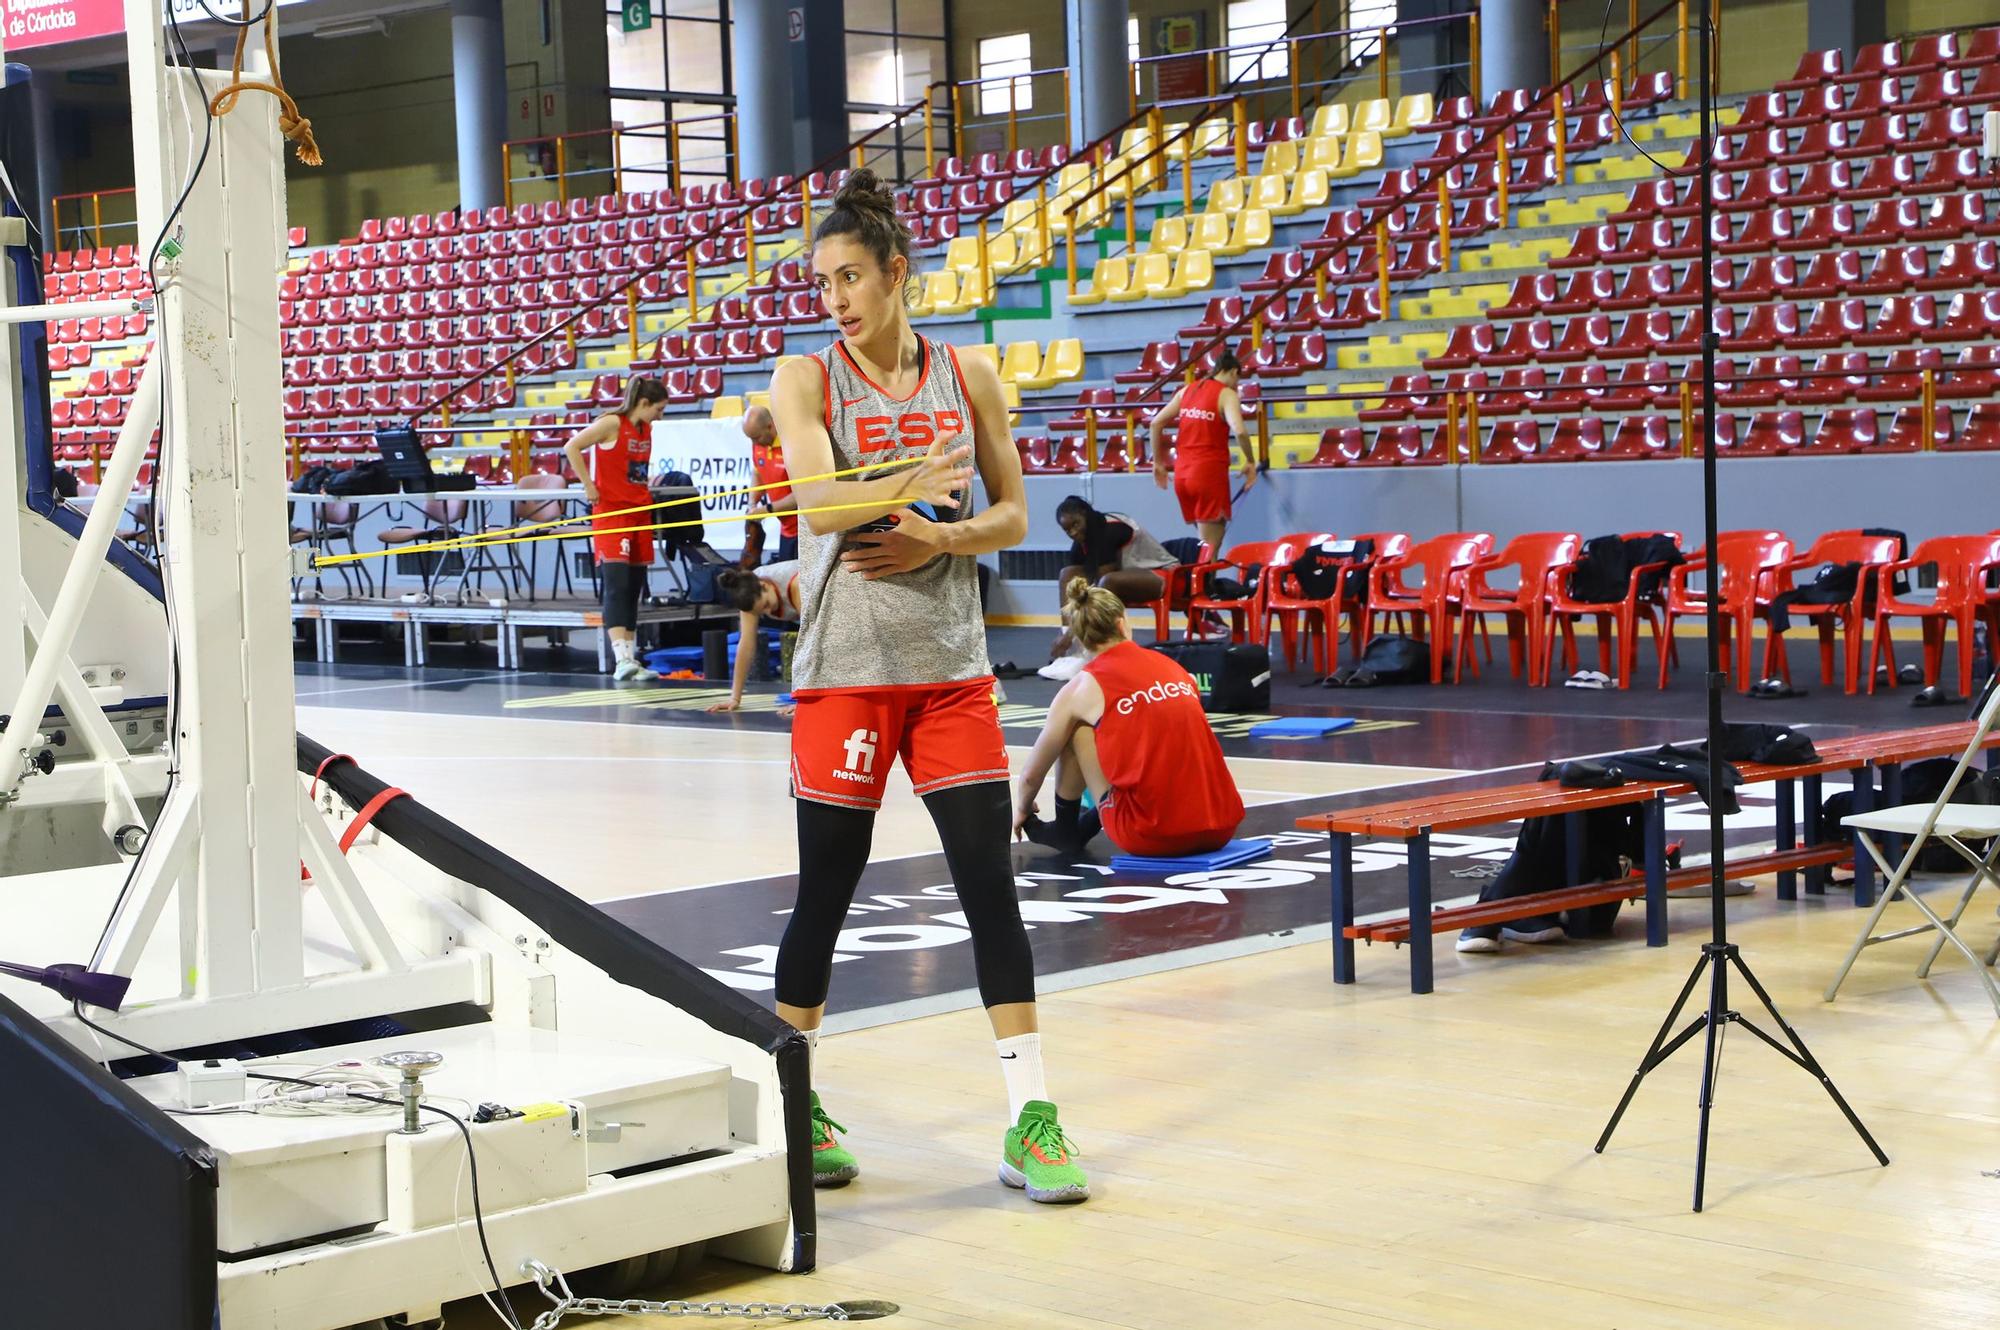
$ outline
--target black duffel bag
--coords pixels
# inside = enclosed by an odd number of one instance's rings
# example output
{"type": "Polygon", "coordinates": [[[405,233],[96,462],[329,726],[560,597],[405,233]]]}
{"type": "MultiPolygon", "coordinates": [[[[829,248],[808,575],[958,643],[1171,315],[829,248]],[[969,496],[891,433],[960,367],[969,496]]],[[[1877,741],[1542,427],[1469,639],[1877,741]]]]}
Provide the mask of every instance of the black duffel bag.
{"type": "Polygon", "coordinates": [[[1265,712],[1270,705],[1270,654],[1265,646],[1196,641],[1164,644],[1152,647],[1179,663],[1195,680],[1205,712],[1265,712]]]}

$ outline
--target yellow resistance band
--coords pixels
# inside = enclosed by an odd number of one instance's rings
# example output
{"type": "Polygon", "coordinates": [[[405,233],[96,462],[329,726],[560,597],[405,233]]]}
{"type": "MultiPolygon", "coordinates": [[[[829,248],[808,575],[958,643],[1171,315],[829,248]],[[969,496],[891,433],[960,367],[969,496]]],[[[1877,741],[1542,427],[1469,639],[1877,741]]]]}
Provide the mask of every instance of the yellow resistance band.
{"type": "MultiPolygon", "coordinates": [[[[598,513],[586,513],[522,525],[489,533],[398,546],[378,551],[315,556],[314,567],[325,567],[392,555],[476,548],[484,545],[522,543],[512,538],[522,533],[589,522],[599,518],[623,517],[672,507],[834,479],[923,462],[922,456],[875,463],[794,479],[716,491],[706,496],[698,495],[598,513]]],[[[853,504],[795,510],[800,513],[850,510],[855,508],[895,506],[885,500],[866,504],[853,504]]],[[[703,524],[699,520],[624,529],[630,531],[671,529],[703,524]]],[[[769,515],[708,518],[716,522],[761,520],[769,515]]],[[[563,532],[549,538],[574,538],[583,533],[563,532]]],[[[622,534],[612,530],[588,534],[622,534]]],[[[521,499],[516,502],[532,503],[543,500],[521,499]]],[[[448,500],[454,492],[439,492],[448,500]]]]}
{"type": "MultiPolygon", "coordinates": [[[[722,522],[762,521],[767,515],[750,516],[746,514],[706,519],[695,519],[604,530],[547,532],[536,535],[511,535],[500,533],[452,548],[474,548],[636,533],[696,527],[722,522]]],[[[384,550],[326,556],[315,558],[315,567],[326,567],[368,559],[432,548],[428,546],[402,546],[384,550]]],[[[795,510],[798,515],[814,513],[895,507],[893,500],[817,506],[795,510]]]]}

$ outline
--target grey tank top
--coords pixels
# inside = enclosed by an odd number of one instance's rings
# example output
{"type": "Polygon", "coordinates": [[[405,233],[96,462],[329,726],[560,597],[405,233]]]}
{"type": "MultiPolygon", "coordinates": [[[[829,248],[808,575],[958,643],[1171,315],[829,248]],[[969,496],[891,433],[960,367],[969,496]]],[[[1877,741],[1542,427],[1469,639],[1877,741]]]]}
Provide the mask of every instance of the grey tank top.
{"type": "Polygon", "coordinates": [[[1133,532],[1132,538],[1120,551],[1120,570],[1138,570],[1155,571],[1165,568],[1178,566],[1179,561],[1161,545],[1159,541],[1128,515],[1106,512],[1105,516],[1125,523],[1133,532]]]}
{"type": "MultiPolygon", "coordinates": [[[[818,535],[801,522],[799,604],[802,624],[793,657],[793,692],[953,683],[991,674],[974,556],[942,554],[918,569],[870,581],[840,566],[840,557],[859,531],[818,535]]],[[[923,455],[938,437],[971,446],[974,420],[954,353],[947,344],[921,337],[921,367],[917,388],[906,398],[893,398],[865,376],[838,340],[813,356],[825,376],[826,423],[836,470],[923,455]]],[[[959,510],[939,510],[938,520],[962,520],[972,514],[973,497],[969,486],[959,510]]],[[[893,469],[851,478],[860,480],[900,474],[893,469]]]]}

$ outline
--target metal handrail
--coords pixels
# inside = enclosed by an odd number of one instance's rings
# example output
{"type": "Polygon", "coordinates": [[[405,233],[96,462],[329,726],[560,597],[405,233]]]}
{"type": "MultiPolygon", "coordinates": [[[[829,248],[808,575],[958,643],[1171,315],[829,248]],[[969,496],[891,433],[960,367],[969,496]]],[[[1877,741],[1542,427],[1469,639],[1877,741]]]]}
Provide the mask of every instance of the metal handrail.
{"type": "Polygon", "coordinates": [[[568,202],[567,181],[571,174],[567,169],[568,142],[608,136],[612,142],[613,162],[609,168],[593,168],[590,174],[609,170],[616,178],[622,169],[619,159],[618,144],[622,136],[645,130],[664,130],[668,145],[667,169],[670,189],[679,189],[682,175],[679,139],[682,126],[708,122],[723,122],[724,161],[735,153],[735,116],[731,113],[723,112],[628,126],[618,125],[507,140],[500,145],[502,157],[503,201],[508,208],[513,206],[512,187],[517,179],[534,179],[512,176],[513,149],[552,143],[556,150],[555,176],[559,202],[568,202]]]}
{"type": "MultiPolygon", "coordinates": [[[[1206,355],[1240,335],[1244,327],[1260,328],[1263,313],[1278,300],[1293,293],[1309,281],[1317,281],[1338,258],[1347,256],[1363,236],[1377,247],[1381,286],[1387,288],[1389,268],[1380,252],[1386,247],[1387,218],[1397,209],[1413,202],[1429,202],[1451,170],[1480,154],[1491,144],[1510,142],[1513,130],[1540,109],[1554,102],[1559,124],[1566,123],[1567,93],[1571,84],[1599,64],[1607,51],[1617,58],[1616,48],[1672,10],[1679,10],[1681,24],[1686,24],[1688,0],[1667,0],[1631,29],[1601,46],[1597,54],[1555,82],[1518,113],[1491,127],[1459,153],[1437,165],[1408,188],[1391,197],[1373,196],[1377,206],[1365,218],[1362,228],[1336,244],[1320,250],[1297,275],[1259,297],[1245,309],[1243,318],[1201,344],[1186,356],[1186,369],[1159,376],[1144,386],[1148,393],[1174,378],[1190,374],[1206,355]]],[[[1382,305],[1385,317],[1388,310],[1385,288],[1382,305]]]]}
{"type": "MultiPolygon", "coordinates": [[[[103,230],[106,224],[102,216],[102,202],[105,197],[136,194],[136,187],[121,187],[110,189],[87,191],[52,196],[50,201],[51,215],[51,230],[50,247],[51,253],[62,252],[61,204],[67,200],[89,200],[92,208],[92,228],[95,248],[103,248],[103,230]]],[[[128,222],[112,222],[113,227],[130,227],[136,230],[138,223],[136,217],[128,222]]],[[[78,230],[80,236],[83,228],[79,223],[78,230]]]]}

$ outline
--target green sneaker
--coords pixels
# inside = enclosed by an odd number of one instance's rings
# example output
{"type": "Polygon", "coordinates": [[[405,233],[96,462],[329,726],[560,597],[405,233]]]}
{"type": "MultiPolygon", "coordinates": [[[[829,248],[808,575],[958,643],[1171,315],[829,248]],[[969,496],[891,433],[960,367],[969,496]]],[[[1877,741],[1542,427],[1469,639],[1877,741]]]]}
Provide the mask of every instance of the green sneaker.
{"type": "Polygon", "coordinates": [[[812,1095],[813,1157],[814,1183],[817,1187],[842,1187],[858,1176],[858,1166],[853,1154],[840,1143],[834,1133],[847,1130],[825,1114],[816,1091],[812,1095]]]}
{"type": "Polygon", "coordinates": [[[1047,1101],[1030,1101],[1024,1105],[1018,1123],[1005,1133],[999,1179],[1010,1187],[1025,1189],[1030,1200],[1046,1203],[1073,1203],[1087,1200],[1090,1190],[1084,1173],[1074,1162],[1074,1148],[1059,1126],[1056,1107],[1047,1101]]]}

